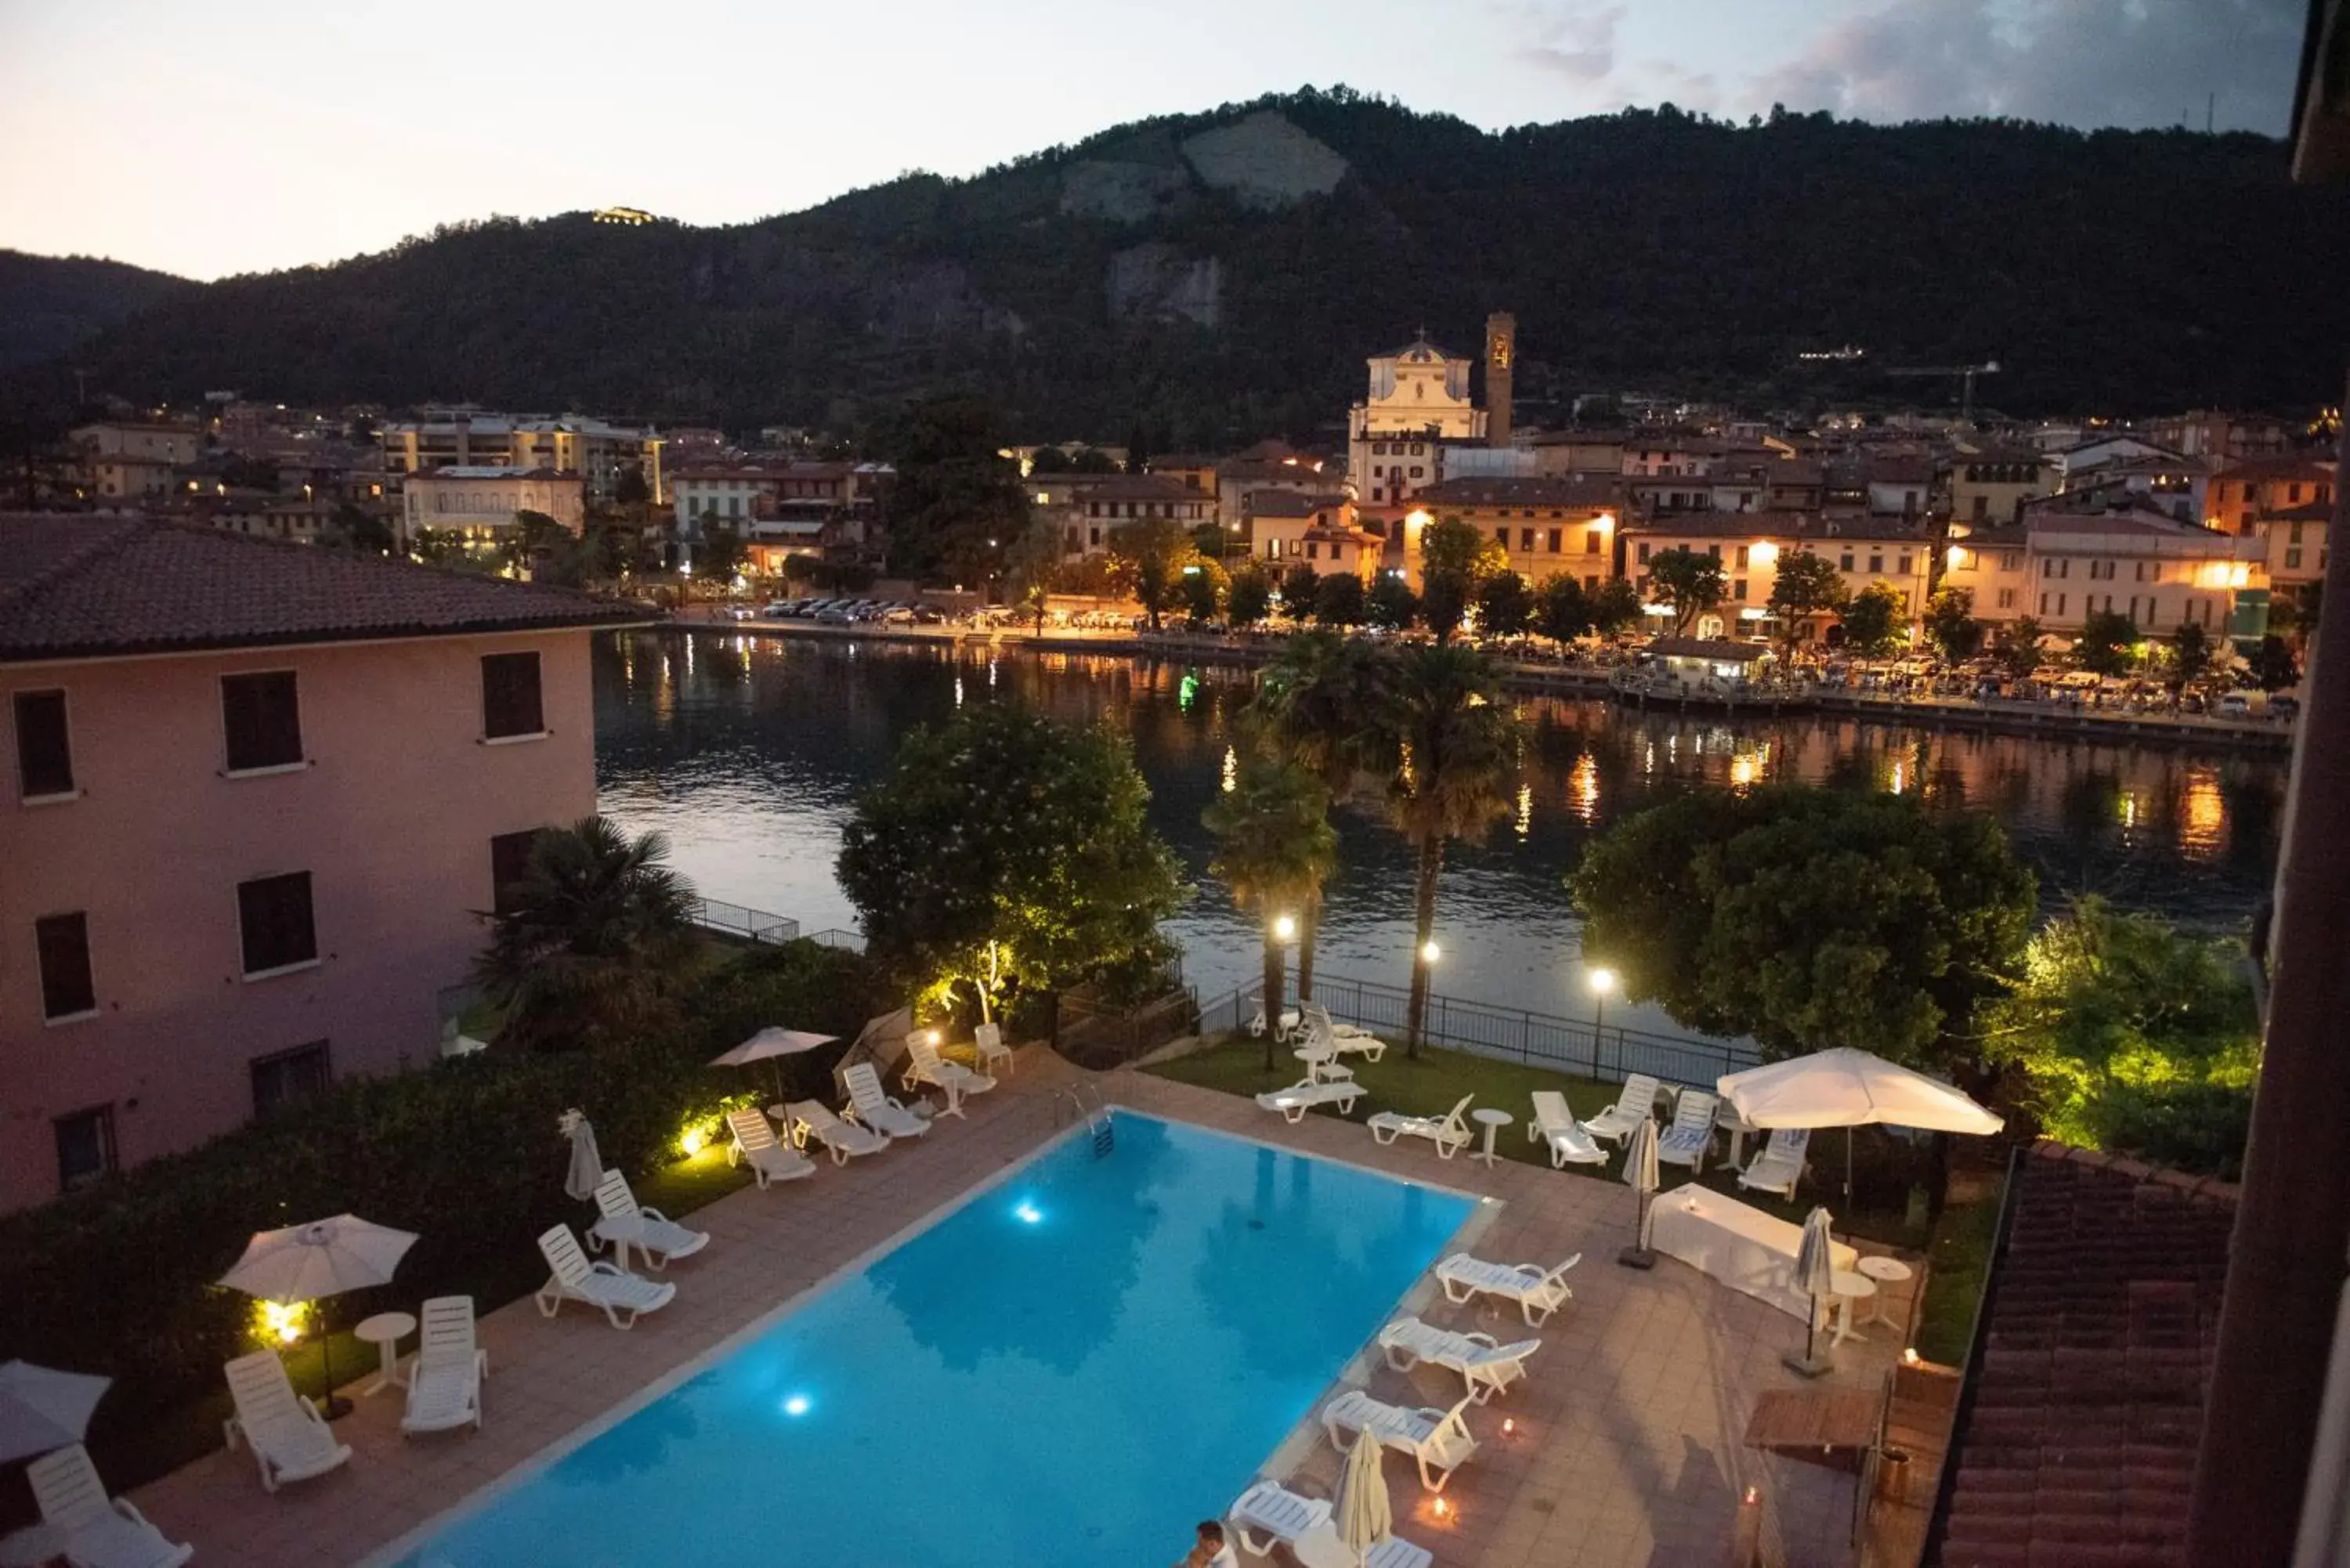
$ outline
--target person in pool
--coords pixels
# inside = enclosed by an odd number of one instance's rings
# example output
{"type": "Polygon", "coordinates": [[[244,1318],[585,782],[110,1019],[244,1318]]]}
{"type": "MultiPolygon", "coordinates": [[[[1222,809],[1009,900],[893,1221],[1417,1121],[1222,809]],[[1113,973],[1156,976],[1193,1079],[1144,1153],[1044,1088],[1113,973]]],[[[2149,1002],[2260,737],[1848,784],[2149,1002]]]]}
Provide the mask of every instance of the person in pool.
{"type": "Polygon", "coordinates": [[[1225,1532],[1220,1522],[1211,1520],[1201,1521],[1197,1526],[1195,1544],[1176,1568],[1236,1568],[1237,1559],[1226,1540],[1225,1532]]]}

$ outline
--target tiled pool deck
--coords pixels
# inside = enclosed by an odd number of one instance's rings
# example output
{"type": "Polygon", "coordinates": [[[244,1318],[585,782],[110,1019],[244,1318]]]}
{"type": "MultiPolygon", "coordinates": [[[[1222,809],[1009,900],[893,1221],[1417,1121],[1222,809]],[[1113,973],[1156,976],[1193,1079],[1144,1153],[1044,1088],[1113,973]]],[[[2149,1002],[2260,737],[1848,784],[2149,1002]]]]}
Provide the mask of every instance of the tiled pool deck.
{"type": "MultiPolygon", "coordinates": [[[[1839,1474],[1744,1450],[1738,1441],[1758,1393],[1795,1385],[1778,1357],[1802,1338],[1799,1322],[1666,1260],[1645,1275],[1615,1266],[1613,1253],[1630,1238],[1631,1196],[1620,1185],[1512,1162],[1439,1161],[1425,1144],[1379,1149],[1361,1127],[1315,1115],[1294,1128],[1239,1097],[1123,1072],[1091,1079],[1111,1102],[1503,1199],[1476,1250],[1487,1258],[1552,1262],[1580,1251],[1573,1303],[1548,1323],[1527,1380],[1471,1420],[1484,1447],[1448,1487],[1449,1517],[1433,1516],[1404,1459],[1389,1458],[1399,1530],[1431,1549],[1444,1568],[1653,1568],[1721,1561],[1743,1488],[1762,1489],[1767,1560],[1790,1564],[1847,1565],[1853,1482],[1839,1474]]],[[[714,1236],[708,1251],[671,1269],[678,1299],[624,1334],[577,1303],[548,1322],[526,1298],[485,1316],[479,1332],[490,1356],[485,1429],[403,1440],[396,1389],[365,1399],[338,1428],[355,1458],[336,1474],[265,1495],[248,1454],[218,1451],[134,1493],[137,1503],[172,1538],[195,1543],[199,1561],[255,1568],[316,1568],[356,1563],[460,1501],[1031,1152],[1055,1130],[1050,1089],[1079,1074],[1034,1047],[1003,1087],[919,1142],[764,1192],[750,1188],[697,1210],[690,1222],[714,1236]]],[[[1900,1348],[1887,1328],[1846,1345],[1827,1386],[1875,1388],[1900,1348]]],[[[1377,1367],[1371,1391],[1398,1403],[1450,1405],[1458,1378],[1425,1368],[1409,1376],[1377,1367]]],[[[1515,1307],[1450,1306],[1440,1298],[1426,1313],[1436,1323],[1514,1339],[1525,1334],[1515,1307]]],[[[1326,1496],[1337,1469],[1328,1445],[1316,1441],[1297,1475],[1326,1496]]]]}

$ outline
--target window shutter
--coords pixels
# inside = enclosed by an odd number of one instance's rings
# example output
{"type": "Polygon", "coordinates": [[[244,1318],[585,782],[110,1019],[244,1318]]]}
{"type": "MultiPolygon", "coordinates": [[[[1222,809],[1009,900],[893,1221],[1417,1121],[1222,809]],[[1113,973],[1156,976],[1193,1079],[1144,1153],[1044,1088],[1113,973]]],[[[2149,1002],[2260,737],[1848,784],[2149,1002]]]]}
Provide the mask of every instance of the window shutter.
{"type": "Polygon", "coordinates": [[[28,798],[69,794],[74,789],[69,732],[65,693],[61,691],[18,691],[14,697],[14,714],[22,797],[28,798]]]}
{"type": "Polygon", "coordinates": [[[227,770],[234,772],[293,764],[303,761],[296,676],[291,670],[226,676],[221,680],[227,770]]]}
{"type": "Polygon", "coordinates": [[[45,1019],[57,1019],[92,1012],[96,1007],[85,913],[77,912],[42,918],[35,922],[45,1019]]]}
{"type": "Polygon", "coordinates": [[[488,739],[543,733],[544,730],[539,657],[536,651],[484,656],[482,665],[484,734],[488,739]]]}
{"type": "Polygon", "coordinates": [[[309,873],[304,872],[240,883],[238,892],[244,973],[253,974],[314,961],[317,956],[309,873]]]}

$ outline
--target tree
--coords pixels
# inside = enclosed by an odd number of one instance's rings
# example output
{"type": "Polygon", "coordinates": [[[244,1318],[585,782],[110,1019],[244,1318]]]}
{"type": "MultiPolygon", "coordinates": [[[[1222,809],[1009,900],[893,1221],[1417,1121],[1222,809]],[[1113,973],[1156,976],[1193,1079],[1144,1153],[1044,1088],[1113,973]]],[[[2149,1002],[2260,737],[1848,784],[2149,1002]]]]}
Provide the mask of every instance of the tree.
{"type": "Polygon", "coordinates": [[[1777,637],[1783,658],[1789,658],[1815,617],[1843,612],[1852,596],[1841,574],[1827,557],[1808,549],[1784,549],[1778,558],[1773,589],[1766,603],[1777,621],[1777,637]]]}
{"type": "Polygon", "coordinates": [[[993,555],[984,541],[1014,539],[1022,534],[1028,517],[1029,495],[1015,462],[1002,456],[990,406],[981,398],[938,398],[909,404],[882,434],[879,452],[896,469],[887,497],[885,519],[889,566],[893,575],[972,582],[982,578],[993,555]]]}
{"type": "Polygon", "coordinates": [[[1619,576],[1603,580],[1597,592],[1587,595],[1587,604],[1594,629],[1605,636],[1614,636],[1638,622],[1642,613],[1638,590],[1631,582],[1619,576]]]}
{"type": "Polygon", "coordinates": [[[705,519],[699,545],[695,552],[696,573],[706,581],[725,585],[741,572],[746,555],[744,544],[737,529],[730,523],[705,519]]]}
{"type": "Polygon", "coordinates": [[[614,498],[616,504],[626,506],[648,504],[651,498],[650,490],[641,466],[631,462],[620,470],[615,484],[614,498]]]}
{"type": "MultiPolygon", "coordinates": [[[[1240,763],[1232,787],[1219,795],[1201,818],[1218,844],[1209,871],[1228,885],[1236,906],[1254,913],[1261,925],[1263,1004],[1268,1021],[1277,1020],[1283,1008],[1284,953],[1276,922],[1284,918],[1300,923],[1320,901],[1320,888],[1336,866],[1336,836],[1327,820],[1328,794],[1319,779],[1301,766],[1253,750],[1240,763]]],[[[1275,1067],[1276,1029],[1265,1031],[1265,1068],[1275,1067]]]]}
{"type": "Polygon", "coordinates": [[[1367,592],[1366,607],[1368,622],[1384,630],[1399,631],[1409,628],[1419,617],[1422,604],[1401,576],[1382,572],[1367,592]]]}
{"type": "Polygon", "coordinates": [[[371,555],[390,555],[397,543],[390,525],[380,516],[346,502],[338,505],[321,535],[321,543],[334,548],[371,555]]]}
{"type": "Polygon", "coordinates": [[[1263,566],[1251,563],[1231,576],[1227,597],[1227,615],[1230,624],[1235,628],[1253,626],[1264,619],[1271,611],[1274,584],[1269,573],[1263,566]]]}
{"type": "Polygon", "coordinates": [[[1658,552],[1648,562],[1648,589],[1651,601],[1669,607],[1672,613],[1672,635],[1683,637],[1697,616],[1718,607],[1728,594],[1719,557],[1682,547],[1658,552]]]}
{"type": "Polygon", "coordinates": [[[2137,627],[2128,618],[2116,612],[2100,610],[2088,613],[2075,639],[2074,652],[2079,668],[2104,676],[2117,676],[2126,673],[2136,661],[2135,647],[2138,635],[2137,627]]]}
{"type": "Polygon", "coordinates": [[[691,885],[666,865],[667,839],[656,833],[631,839],[608,820],[593,816],[536,835],[523,876],[498,890],[500,909],[483,915],[492,928],[490,943],[475,961],[474,973],[491,1001],[508,1012],[499,1040],[537,1048],[602,1044],[638,1037],[667,1015],[695,945],[691,921],[696,901],[691,885]]]}
{"type": "Polygon", "coordinates": [[[1322,579],[1312,566],[1301,562],[1292,566],[1283,574],[1280,582],[1282,610],[1285,618],[1300,625],[1313,613],[1322,579]]]}
{"type": "Polygon", "coordinates": [[[1111,530],[1107,547],[1114,569],[1128,592],[1144,607],[1151,631],[1159,631],[1162,614],[1180,601],[1181,580],[1187,567],[1199,563],[1199,555],[1182,524],[1170,519],[1146,519],[1125,524],[1111,530]]]}
{"type": "Polygon", "coordinates": [[[1125,470],[1129,473],[1146,472],[1150,454],[1144,427],[1140,421],[1137,421],[1131,428],[1128,439],[1125,470]]]}
{"type": "Polygon", "coordinates": [[[2262,691],[2272,692],[2293,685],[2300,679],[2300,669],[2292,649],[2282,638],[2272,635],[2262,636],[2251,660],[2252,674],[2262,691]]]}
{"type": "Polygon", "coordinates": [[[1571,575],[1561,573],[1546,577],[1535,592],[1532,616],[1533,629],[1562,649],[1592,628],[1591,607],[1582,585],[1571,575]]]}
{"type": "Polygon", "coordinates": [[[1509,809],[1521,739],[1517,718],[1503,703],[1491,661],[1471,649],[1440,646],[1411,649],[1399,658],[1392,690],[1374,716],[1373,731],[1388,779],[1386,802],[1389,816],[1415,849],[1415,946],[1406,1024],[1407,1055],[1416,1058],[1430,986],[1430,945],[1444,849],[1449,839],[1474,836],[1509,809]]]}
{"type": "Polygon", "coordinates": [[[2176,695],[2199,679],[2210,667],[2213,655],[2210,640],[2200,626],[2191,621],[2183,621],[2170,639],[2171,657],[2170,667],[2165,684],[2176,695]]]}
{"type": "Polygon", "coordinates": [[[1924,621],[1926,628],[1946,660],[1955,663],[1972,657],[1981,646],[1986,628],[1971,615],[1973,597],[1971,589],[1947,586],[1932,595],[1924,621]]]}
{"type": "Polygon", "coordinates": [[[1179,594],[1186,608],[1188,624],[1194,628],[1202,627],[1213,621],[1225,599],[1225,590],[1230,580],[1221,565],[1213,561],[1198,560],[1185,566],[1178,581],[1179,594]]]}
{"type": "Polygon", "coordinates": [[[2316,634],[2321,613],[2323,579],[2281,587],[2272,594],[2270,608],[2269,630],[2285,637],[2301,658],[2306,659],[2310,645],[2316,634]]]}
{"type": "Polygon", "coordinates": [[[2043,633],[2036,618],[2027,616],[2019,618],[2011,625],[1999,653],[2000,660],[2008,676],[2016,680],[2028,680],[2041,667],[2043,657],[2040,643],[2043,633]]]}
{"type": "Polygon", "coordinates": [[[1366,593],[1359,578],[1350,572],[1338,572],[1321,576],[1317,581],[1312,603],[1314,616],[1318,624],[1326,627],[1350,628],[1363,624],[1369,615],[1366,593]]]}
{"type": "Polygon", "coordinates": [[[1585,920],[1584,951],[1606,958],[1633,1001],[1659,1002],[1682,1024],[1720,1035],[1752,1034],[1774,1059],[1846,1044],[1927,1068],[1963,1060],[1974,1008],[1998,993],[2031,928],[2037,887],[1994,819],[1981,814],[1929,813],[1915,797],[1773,784],[1745,793],[1701,789],[1627,818],[1594,844],[1568,884],[1585,920]]]}
{"type": "Polygon", "coordinates": [[[1482,635],[1497,638],[1514,637],[1525,631],[1532,620],[1534,607],[1534,595],[1525,579],[1514,571],[1504,570],[1492,575],[1481,586],[1477,602],[1479,629],[1482,635]]]}
{"type": "Polygon", "coordinates": [[[1508,567],[1507,552],[1499,543],[1474,526],[1449,517],[1424,526],[1419,538],[1421,559],[1421,613],[1440,646],[1449,640],[1488,578],[1508,567]]]}
{"type": "Polygon", "coordinates": [[[844,832],[836,873],[860,917],[871,956],[938,1000],[953,1000],[966,985],[988,1019],[1012,990],[1049,991],[1095,978],[1136,981],[1157,971],[1171,951],[1158,925],[1178,905],[1181,889],[1175,856],[1145,820],[1149,793],[1125,742],[1106,729],[1073,730],[1009,702],[966,708],[947,723],[910,734],[883,780],[859,798],[844,832]]]}
{"type": "Polygon", "coordinates": [[[1846,648],[1862,658],[1879,658],[1889,653],[1901,643],[1906,612],[1900,592],[1888,584],[1878,581],[1851,598],[1840,616],[1846,648]]]}
{"type": "Polygon", "coordinates": [[[1048,518],[1035,517],[1014,538],[1005,554],[1005,576],[1009,602],[1025,617],[1033,617],[1039,634],[1043,630],[1049,597],[1058,583],[1064,559],[1064,545],[1059,526],[1048,518]]]}

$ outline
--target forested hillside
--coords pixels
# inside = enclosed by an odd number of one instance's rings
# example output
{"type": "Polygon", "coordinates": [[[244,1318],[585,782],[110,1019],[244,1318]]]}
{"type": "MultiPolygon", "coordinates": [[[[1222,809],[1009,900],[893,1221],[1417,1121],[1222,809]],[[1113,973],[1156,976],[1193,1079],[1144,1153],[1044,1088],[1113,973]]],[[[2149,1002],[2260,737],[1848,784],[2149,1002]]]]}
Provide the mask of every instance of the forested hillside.
{"type": "Polygon", "coordinates": [[[127,317],[196,286],[185,279],[115,262],[85,257],[44,257],[0,248],[0,369],[51,359],[127,317]]]}

